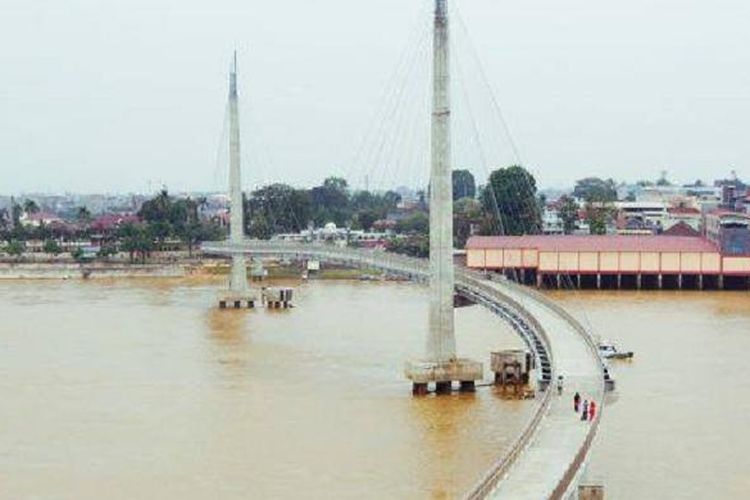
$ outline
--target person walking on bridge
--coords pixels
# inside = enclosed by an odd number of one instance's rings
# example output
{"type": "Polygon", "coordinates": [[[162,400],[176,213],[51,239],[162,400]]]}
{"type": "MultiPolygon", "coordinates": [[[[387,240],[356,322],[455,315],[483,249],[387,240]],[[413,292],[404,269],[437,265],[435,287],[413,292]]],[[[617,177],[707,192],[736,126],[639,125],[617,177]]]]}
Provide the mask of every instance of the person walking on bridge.
{"type": "Polygon", "coordinates": [[[589,406],[588,400],[584,400],[582,407],[581,419],[582,421],[586,421],[588,420],[588,416],[589,406]]]}
{"type": "Polygon", "coordinates": [[[563,389],[563,377],[561,374],[559,377],[558,375],[557,385],[557,389],[558,395],[562,395],[563,389]]]}
{"type": "Polygon", "coordinates": [[[593,399],[590,403],[589,408],[589,420],[592,421],[594,420],[596,412],[596,405],[593,399]]]}
{"type": "Polygon", "coordinates": [[[577,414],[578,413],[581,401],[581,397],[579,393],[577,392],[576,392],[573,399],[574,405],[574,410],[577,414]]]}

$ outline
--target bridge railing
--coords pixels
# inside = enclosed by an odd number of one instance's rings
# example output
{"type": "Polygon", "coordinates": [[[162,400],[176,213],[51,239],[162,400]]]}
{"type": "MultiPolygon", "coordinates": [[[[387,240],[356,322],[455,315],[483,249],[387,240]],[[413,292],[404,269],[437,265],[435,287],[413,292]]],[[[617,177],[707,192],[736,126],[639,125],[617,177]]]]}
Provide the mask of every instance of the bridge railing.
{"type": "Polygon", "coordinates": [[[565,498],[567,493],[574,484],[575,480],[584,464],[598,432],[605,405],[604,399],[606,391],[604,379],[604,367],[600,359],[598,345],[593,336],[585,327],[564,308],[545,295],[537,291],[506,280],[506,285],[513,288],[520,293],[524,294],[541,303],[565,319],[568,324],[574,328],[585,342],[592,356],[597,362],[600,383],[597,396],[600,403],[598,415],[594,422],[591,426],[584,441],[573,459],[568,466],[564,475],[550,497],[554,500],[565,498]]]}
{"type": "MultiPolygon", "coordinates": [[[[551,404],[552,392],[549,388],[544,392],[543,399],[530,420],[520,435],[515,439],[508,452],[498,459],[489,469],[471,488],[464,498],[468,500],[478,500],[486,498],[496,487],[520,457],[535,435],[551,404]]],[[[510,304],[532,327],[544,345],[550,358],[553,377],[556,372],[555,367],[555,360],[551,344],[547,334],[541,325],[523,306],[503,292],[494,284],[488,284],[484,275],[467,270],[461,270],[457,275],[459,281],[467,283],[479,290],[502,302],[510,304]]]]}

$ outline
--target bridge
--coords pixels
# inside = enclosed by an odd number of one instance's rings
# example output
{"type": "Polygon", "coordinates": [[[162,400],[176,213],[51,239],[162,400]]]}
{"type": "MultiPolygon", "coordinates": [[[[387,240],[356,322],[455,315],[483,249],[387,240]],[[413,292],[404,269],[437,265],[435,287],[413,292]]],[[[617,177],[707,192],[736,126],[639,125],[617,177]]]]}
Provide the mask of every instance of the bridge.
{"type": "Polygon", "coordinates": [[[453,222],[449,26],[447,0],[435,0],[433,55],[433,95],[429,218],[430,260],[420,260],[379,251],[345,248],[329,245],[309,245],[245,240],[244,233],[241,184],[239,126],[236,58],[230,74],[229,110],[230,126],[230,187],[231,211],[230,237],[227,243],[205,243],[203,253],[230,257],[232,262],[228,293],[219,303],[252,304],[258,295],[246,284],[246,258],[278,257],[320,261],[379,270],[429,284],[429,308],[425,358],[406,362],[405,375],[411,380],[413,393],[418,396],[427,394],[429,384],[434,384],[436,394],[450,393],[454,382],[459,382],[462,391],[474,391],[476,381],[484,380],[482,363],[458,357],[454,327],[454,294],[458,293],[483,306],[507,321],[535,356],[539,373],[540,400],[533,417],[511,447],[467,494],[467,498],[558,499],[572,497],[599,425],[601,412],[593,423],[579,421],[572,409],[572,395],[575,391],[604,405],[604,373],[597,346],[583,327],[563,309],[541,295],[504,280],[494,281],[480,274],[453,265],[453,222]],[[559,375],[564,375],[567,387],[564,396],[553,395],[550,385],[559,375]]]}
{"type": "MultiPolygon", "coordinates": [[[[465,497],[470,499],[495,498],[532,499],[549,498],[554,499],[567,498],[574,490],[584,469],[588,453],[598,430],[601,414],[591,423],[581,422],[572,410],[572,396],[576,391],[598,402],[601,410],[604,406],[604,374],[596,343],[584,327],[565,310],[542,294],[501,278],[490,280],[483,274],[459,267],[455,269],[455,291],[488,309],[510,324],[536,358],[541,383],[554,381],[560,373],[565,376],[565,392],[560,398],[553,389],[540,392],[541,398],[532,418],[510,448],[492,466],[465,497]]],[[[267,241],[245,240],[239,244],[228,242],[205,243],[202,247],[203,253],[210,255],[313,260],[363,269],[375,269],[422,283],[430,282],[429,261],[378,251],[319,244],[302,244],[267,241]]]]}

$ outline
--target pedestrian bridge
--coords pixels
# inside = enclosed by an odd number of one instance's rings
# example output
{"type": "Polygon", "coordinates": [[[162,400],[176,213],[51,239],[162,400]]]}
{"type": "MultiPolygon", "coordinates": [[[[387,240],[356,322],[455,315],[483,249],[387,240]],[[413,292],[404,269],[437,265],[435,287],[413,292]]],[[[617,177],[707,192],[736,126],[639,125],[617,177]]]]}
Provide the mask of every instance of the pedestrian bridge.
{"type": "MultiPolygon", "coordinates": [[[[582,325],[561,307],[540,293],[503,279],[489,280],[485,275],[458,267],[455,276],[456,292],[487,308],[507,321],[535,355],[541,383],[549,383],[561,374],[565,376],[565,392],[561,398],[551,387],[543,392],[533,417],[508,451],[500,457],[467,494],[466,498],[558,499],[572,497],[585,467],[588,454],[599,427],[601,411],[593,423],[581,422],[572,409],[572,395],[578,391],[584,398],[596,400],[602,410],[604,406],[604,374],[596,343],[582,325]]],[[[271,257],[318,261],[366,269],[376,269],[420,282],[427,282],[429,278],[429,264],[427,260],[417,259],[376,250],[357,249],[321,244],[307,244],[245,240],[242,244],[218,243],[204,243],[202,249],[205,254],[226,256],[240,254],[256,257],[271,257]]]]}

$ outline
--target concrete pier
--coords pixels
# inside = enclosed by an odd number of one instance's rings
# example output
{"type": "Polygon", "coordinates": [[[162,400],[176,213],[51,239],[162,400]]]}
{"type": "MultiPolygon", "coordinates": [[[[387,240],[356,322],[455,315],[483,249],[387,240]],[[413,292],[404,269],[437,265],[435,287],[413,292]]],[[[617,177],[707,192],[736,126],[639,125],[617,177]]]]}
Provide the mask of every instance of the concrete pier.
{"type": "Polygon", "coordinates": [[[463,391],[473,392],[476,380],[481,380],[483,373],[483,368],[481,363],[466,359],[458,359],[446,362],[414,361],[407,362],[405,370],[407,378],[411,379],[413,386],[413,394],[418,395],[427,394],[429,385],[434,384],[436,394],[446,394],[452,391],[453,382],[458,382],[463,391]]]}

